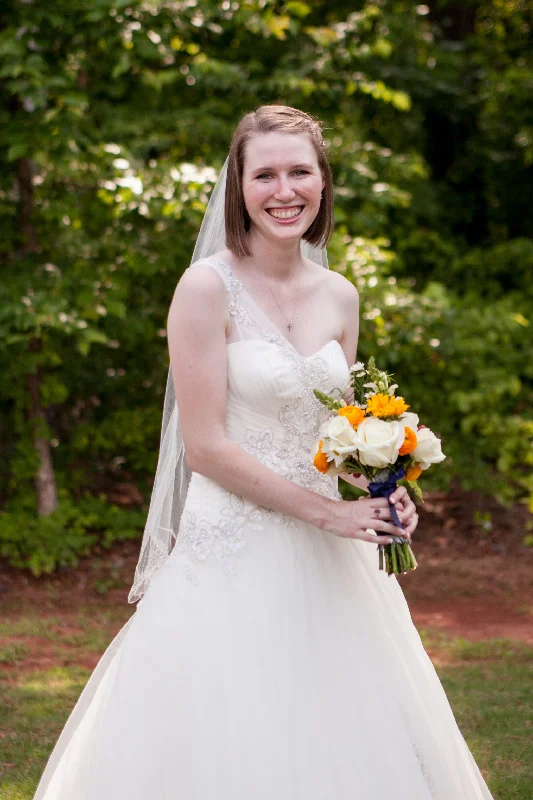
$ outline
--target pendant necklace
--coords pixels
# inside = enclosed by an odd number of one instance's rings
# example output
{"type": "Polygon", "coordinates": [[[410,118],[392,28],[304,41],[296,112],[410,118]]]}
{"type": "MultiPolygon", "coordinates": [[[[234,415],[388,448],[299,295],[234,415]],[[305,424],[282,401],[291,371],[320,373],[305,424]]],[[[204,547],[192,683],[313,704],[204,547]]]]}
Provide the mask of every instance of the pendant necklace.
{"type": "MultiPolygon", "coordinates": [[[[272,289],[269,284],[260,272],[257,273],[261,279],[267,286],[271,293],[283,316],[287,322],[287,327],[290,332],[293,326],[292,322],[287,320],[287,317],[283,309],[279,303],[272,289]]],[[[302,268],[298,279],[297,290],[293,307],[293,320],[295,315],[296,304],[299,292],[302,268]]]]}

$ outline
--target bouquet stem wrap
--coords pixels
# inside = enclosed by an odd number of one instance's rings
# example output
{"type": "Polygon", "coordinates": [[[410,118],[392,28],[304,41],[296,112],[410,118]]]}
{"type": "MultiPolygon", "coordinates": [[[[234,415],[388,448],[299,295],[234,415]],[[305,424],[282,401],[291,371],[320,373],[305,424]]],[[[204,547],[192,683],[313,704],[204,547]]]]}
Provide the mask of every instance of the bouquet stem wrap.
{"type": "MultiPolygon", "coordinates": [[[[388,575],[395,574],[400,574],[416,568],[417,562],[409,543],[405,542],[401,537],[394,537],[394,542],[386,545],[379,544],[379,569],[385,569],[388,575]]],[[[387,498],[392,519],[397,527],[402,528],[402,524],[399,518],[395,506],[388,500],[397,487],[397,482],[405,477],[405,468],[401,465],[391,470],[385,470],[374,478],[381,478],[372,480],[368,485],[368,490],[371,498],[382,497],[387,498]]],[[[379,535],[389,535],[384,533],[375,532],[379,535]]]]}

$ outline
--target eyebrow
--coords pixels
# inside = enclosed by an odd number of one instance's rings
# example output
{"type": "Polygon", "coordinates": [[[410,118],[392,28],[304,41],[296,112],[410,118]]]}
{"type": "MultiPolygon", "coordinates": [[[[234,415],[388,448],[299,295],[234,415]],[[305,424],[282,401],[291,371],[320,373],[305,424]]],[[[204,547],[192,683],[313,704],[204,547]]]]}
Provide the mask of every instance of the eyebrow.
{"type": "MultiPolygon", "coordinates": [[[[253,170],[252,174],[275,170],[275,168],[271,166],[262,166],[264,167],[259,167],[253,170]]],[[[304,163],[292,165],[291,169],[304,168],[310,171],[313,169],[312,165],[304,163]]]]}

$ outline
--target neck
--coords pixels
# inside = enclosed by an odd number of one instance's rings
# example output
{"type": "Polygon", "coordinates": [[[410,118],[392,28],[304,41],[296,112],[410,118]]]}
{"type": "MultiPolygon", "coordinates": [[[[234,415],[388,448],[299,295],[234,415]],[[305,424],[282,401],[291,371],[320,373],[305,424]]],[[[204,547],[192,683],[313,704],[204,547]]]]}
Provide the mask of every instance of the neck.
{"type": "Polygon", "coordinates": [[[242,260],[247,264],[253,264],[256,269],[260,269],[263,275],[268,279],[281,282],[289,280],[298,275],[304,264],[300,246],[300,240],[284,242],[273,242],[264,238],[261,234],[255,234],[251,232],[248,241],[252,256],[242,260]]]}

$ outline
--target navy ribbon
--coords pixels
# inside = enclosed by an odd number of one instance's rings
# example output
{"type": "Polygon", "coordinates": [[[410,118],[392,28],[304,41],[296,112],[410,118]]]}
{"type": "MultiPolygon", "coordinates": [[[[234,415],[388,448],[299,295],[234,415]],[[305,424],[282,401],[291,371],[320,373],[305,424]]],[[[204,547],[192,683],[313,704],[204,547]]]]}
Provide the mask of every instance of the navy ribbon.
{"type": "MultiPolygon", "coordinates": [[[[369,493],[372,498],[381,497],[386,497],[388,501],[391,514],[394,524],[400,528],[404,528],[398,516],[395,506],[389,500],[390,495],[394,492],[397,487],[397,482],[405,477],[405,471],[404,467],[400,465],[394,471],[390,472],[386,480],[382,482],[373,481],[368,484],[368,489],[369,493]]],[[[376,531],[376,535],[389,535],[384,532],[376,531]]]]}

